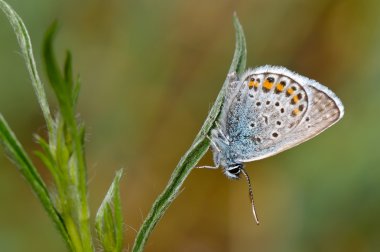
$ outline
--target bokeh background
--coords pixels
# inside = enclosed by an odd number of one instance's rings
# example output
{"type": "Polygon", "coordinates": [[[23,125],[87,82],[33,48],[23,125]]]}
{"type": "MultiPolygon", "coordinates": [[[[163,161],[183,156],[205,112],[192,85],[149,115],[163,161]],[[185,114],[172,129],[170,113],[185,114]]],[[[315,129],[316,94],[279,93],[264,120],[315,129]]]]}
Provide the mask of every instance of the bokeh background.
{"type": "MultiPolygon", "coordinates": [[[[183,191],[160,222],[148,243],[146,251],[242,251],[379,251],[380,247],[380,124],[380,29],[380,2],[375,0],[322,0],[314,1],[292,0],[213,1],[135,0],[58,0],[8,0],[23,18],[30,32],[41,74],[41,45],[44,32],[54,19],[58,19],[61,27],[55,47],[61,57],[67,48],[73,51],[75,70],[80,73],[83,81],[79,107],[80,115],[88,127],[87,145],[90,199],[93,217],[116,171],[123,166],[127,173],[122,183],[123,210],[126,223],[126,251],[131,247],[136,232],[154,200],[164,187],[174,167],[193,140],[218,92],[227,73],[234,49],[234,30],[232,24],[232,14],[236,10],[246,33],[249,67],[267,64],[282,65],[327,85],[341,98],[347,112],[342,121],[316,138],[274,157],[248,164],[247,168],[253,180],[257,210],[262,223],[258,227],[253,222],[245,181],[230,181],[218,170],[194,170],[186,182],[183,191]]],[[[0,150],[0,251],[65,251],[65,247],[53,225],[21,176],[0,150]]],[[[44,123],[13,33],[5,17],[0,14],[0,110],[31,155],[36,145],[31,134],[45,132],[44,123]]],[[[207,154],[201,164],[212,164],[211,155],[207,154]]],[[[41,173],[48,179],[47,172],[40,166],[41,173]]],[[[49,90],[50,99],[54,107],[55,101],[49,90]]]]}

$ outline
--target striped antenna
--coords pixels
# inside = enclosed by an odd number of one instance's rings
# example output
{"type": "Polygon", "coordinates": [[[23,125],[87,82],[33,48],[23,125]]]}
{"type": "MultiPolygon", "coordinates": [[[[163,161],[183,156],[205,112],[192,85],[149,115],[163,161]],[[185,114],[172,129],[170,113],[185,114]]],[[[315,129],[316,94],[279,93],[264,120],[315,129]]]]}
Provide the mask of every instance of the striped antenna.
{"type": "Polygon", "coordinates": [[[253,192],[250,179],[247,173],[244,168],[241,168],[241,171],[245,177],[247,181],[249,189],[249,195],[252,207],[252,211],[257,225],[259,225],[259,221],[257,216],[254,203],[253,192]]]}

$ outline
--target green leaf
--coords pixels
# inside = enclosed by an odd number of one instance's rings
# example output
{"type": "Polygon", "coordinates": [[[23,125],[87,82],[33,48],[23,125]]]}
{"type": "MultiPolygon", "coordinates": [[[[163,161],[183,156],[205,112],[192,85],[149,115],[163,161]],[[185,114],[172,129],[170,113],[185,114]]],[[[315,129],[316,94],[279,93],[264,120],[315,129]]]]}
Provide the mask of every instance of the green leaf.
{"type": "Polygon", "coordinates": [[[78,80],[74,82],[73,78],[72,61],[72,56],[70,52],[71,51],[67,51],[66,56],[66,58],[64,66],[64,80],[68,86],[68,87],[71,91],[72,106],[75,107],[78,97],[80,89],[80,86],[79,77],[78,80]]]}
{"type": "Polygon", "coordinates": [[[56,225],[59,231],[69,247],[72,248],[72,244],[61,216],[56,210],[50,197],[47,188],[35,167],[21,145],[1,114],[0,115],[0,142],[4,147],[10,158],[18,168],[21,173],[26,180],[30,185],[45,209],[53,221],[56,225]]]}
{"type": "Polygon", "coordinates": [[[70,52],[71,51],[67,51],[66,53],[66,57],[64,67],[64,79],[67,84],[68,84],[70,89],[72,88],[73,84],[73,78],[72,61],[72,56],[70,52]]]}
{"type": "Polygon", "coordinates": [[[99,239],[103,248],[107,252],[115,252],[122,251],[123,231],[123,221],[121,208],[119,184],[122,176],[123,171],[119,170],[116,174],[115,178],[104,199],[97,213],[95,221],[95,226],[97,233],[99,239]]]}
{"type": "MultiPolygon", "coordinates": [[[[66,78],[71,80],[71,77],[62,75],[61,71],[59,70],[59,66],[55,57],[53,47],[53,43],[57,30],[57,22],[54,22],[49,28],[46,33],[43,45],[43,55],[44,59],[45,67],[50,84],[53,89],[58,101],[61,113],[64,118],[64,121],[70,121],[73,113],[71,103],[72,99],[71,94],[71,88],[70,84],[65,82],[66,78]]],[[[71,74],[71,55],[66,59],[65,68],[65,74],[71,74]]]]}
{"type": "Polygon", "coordinates": [[[46,32],[44,41],[43,46],[43,56],[45,67],[49,81],[57,98],[59,104],[60,112],[63,117],[63,121],[66,123],[74,139],[76,136],[76,130],[77,132],[74,109],[76,101],[78,96],[79,90],[78,84],[73,82],[72,59],[70,52],[67,52],[65,61],[64,66],[64,73],[62,74],[59,68],[59,65],[56,59],[53,48],[53,44],[54,40],[57,30],[57,22],[53,22],[53,23],[46,32]]]}
{"type": "MultiPolygon", "coordinates": [[[[165,189],[158,197],[154,203],[148,215],[144,221],[137,234],[132,250],[134,252],[142,252],[149,236],[158,222],[177,195],[182,185],[187,177],[194,167],[204,155],[207,151],[210,145],[209,141],[206,137],[212,128],[221,110],[225,94],[225,90],[228,83],[228,79],[226,79],[220,92],[203,125],[190,148],[181,159],[174,170],[168,183],[165,189]]],[[[235,13],[233,20],[236,32],[236,40],[235,51],[229,72],[234,72],[241,73],[245,70],[246,58],[246,44],[243,29],[235,13]]]]}
{"type": "Polygon", "coordinates": [[[0,9],[4,12],[8,19],[17,37],[18,42],[30,76],[34,90],[36,95],[42,111],[49,130],[53,128],[53,119],[52,119],[44,88],[37,71],[36,64],[34,59],[32,46],[30,38],[26,28],[21,18],[7,3],[2,0],[0,0],[0,9]]]}
{"type": "Polygon", "coordinates": [[[49,145],[43,138],[38,135],[35,135],[36,142],[40,145],[43,151],[44,152],[39,151],[35,151],[35,153],[41,160],[55,178],[60,176],[58,175],[60,175],[55,163],[54,157],[50,150],[49,145]]]}

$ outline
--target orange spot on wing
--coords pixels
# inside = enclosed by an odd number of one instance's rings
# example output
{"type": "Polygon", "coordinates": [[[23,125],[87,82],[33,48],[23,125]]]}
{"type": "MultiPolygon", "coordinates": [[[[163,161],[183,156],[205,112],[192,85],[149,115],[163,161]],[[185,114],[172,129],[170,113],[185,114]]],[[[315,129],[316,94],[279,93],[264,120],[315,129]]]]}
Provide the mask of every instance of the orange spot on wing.
{"type": "Polygon", "coordinates": [[[295,104],[299,101],[299,99],[297,95],[292,98],[292,103],[295,104]]]}
{"type": "Polygon", "coordinates": [[[281,83],[278,83],[276,87],[276,89],[278,92],[282,92],[284,89],[285,85],[281,83]]]}
{"type": "Polygon", "coordinates": [[[299,114],[300,112],[301,111],[297,108],[292,111],[292,115],[295,116],[299,114]]]}
{"type": "Polygon", "coordinates": [[[292,88],[288,88],[287,90],[287,94],[290,95],[291,95],[295,92],[294,91],[292,88]]]}
{"type": "Polygon", "coordinates": [[[264,88],[268,90],[270,90],[272,88],[273,84],[274,83],[272,83],[267,80],[265,82],[264,80],[263,87],[264,88]]]}
{"type": "Polygon", "coordinates": [[[256,87],[256,89],[259,85],[260,84],[256,81],[249,81],[248,86],[251,87],[256,87]]]}

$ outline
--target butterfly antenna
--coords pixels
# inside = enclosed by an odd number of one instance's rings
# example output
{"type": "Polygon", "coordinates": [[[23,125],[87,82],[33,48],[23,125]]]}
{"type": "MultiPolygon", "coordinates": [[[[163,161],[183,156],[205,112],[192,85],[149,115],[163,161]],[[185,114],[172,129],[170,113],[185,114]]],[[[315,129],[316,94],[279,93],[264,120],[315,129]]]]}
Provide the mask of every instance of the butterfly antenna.
{"type": "Polygon", "coordinates": [[[248,174],[247,173],[244,168],[241,168],[241,171],[245,177],[247,181],[249,189],[249,196],[251,201],[252,209],[253,214],[257,225],[259,225],[259,221],[257,216],[254,203],[253,192],[250,179],[248,174]]]}

